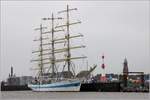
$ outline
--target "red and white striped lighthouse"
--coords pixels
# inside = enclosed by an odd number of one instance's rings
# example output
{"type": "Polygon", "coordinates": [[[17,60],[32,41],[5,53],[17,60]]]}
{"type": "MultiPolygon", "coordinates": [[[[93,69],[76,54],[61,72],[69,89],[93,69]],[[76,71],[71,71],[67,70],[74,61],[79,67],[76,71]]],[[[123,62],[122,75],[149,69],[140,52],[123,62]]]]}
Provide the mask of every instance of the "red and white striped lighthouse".
{"type": "Polygon", "coordinates": [[[101,82],[106,82],[105,67],[104,59],[105,57],[103,53],[102,58],[102,65],[101,63],[102,73],[100,79],[101,82]]]}
{"type": "Polygon", "coordinates": [[[102,56],[102,66],[101,64],[102,69],[105,69],[104,58],[104,53],[102,56]]]}

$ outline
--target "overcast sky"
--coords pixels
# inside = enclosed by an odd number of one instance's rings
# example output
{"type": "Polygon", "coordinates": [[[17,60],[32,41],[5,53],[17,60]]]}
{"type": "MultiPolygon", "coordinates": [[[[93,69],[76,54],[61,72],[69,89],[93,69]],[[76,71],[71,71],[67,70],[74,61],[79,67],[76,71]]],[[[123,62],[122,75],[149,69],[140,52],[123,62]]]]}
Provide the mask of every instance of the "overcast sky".
{"type": "MultiPolygon", "coordinates": [[[[94,74],[103,72],[100,66],[102,62],[101,56],[104,52],[105,58],[105,62],[106,66],[105,73],[122,73],[123,66],[122,65],[125,57],[127,58],[129,65],[129,71],[142,71],[149,74],[150,62],[149,44],[150,22],[150,9],[149,1],[96,1],[76,1],[72,2],[64,1],[42,1],[24,1],[20,2],[16,1],[2,1],[1,4],[1,49],[1,61],[0,65],[1,69],[1,79],[6,79],[10,73],[10,69],[11,65],[12,65],[17,76],[28,75],[34,75],[32,70],[29,69],[33,66],[30,61],[32,58],[32,52],[34,48],[33,45],[33,40],[35,37],[36,32],[34,32],[34,28],[38,27],[41,22],[41,18],[50,16],[53,11],[56,16],[60,16],[55,12],[65,9],[67,4],[72,8],[76,7],[78,10],[71,13],[71,17],[78,20],[78,19],[82,21],[81,24],[73,27],[73,30],[84,35],[84,39],[81,39],[81,42],[87,46],[84,50],[85,51],[81,50],[88,58],[89,67],[96,63],[98,66],[93,73],[94,74]]],[[[78,66],[77,70],[81,69],[86,69],[86,65],[81,68],[78,66]]],[[[87,61],[83,61],[84,63],[87,61]]]]}

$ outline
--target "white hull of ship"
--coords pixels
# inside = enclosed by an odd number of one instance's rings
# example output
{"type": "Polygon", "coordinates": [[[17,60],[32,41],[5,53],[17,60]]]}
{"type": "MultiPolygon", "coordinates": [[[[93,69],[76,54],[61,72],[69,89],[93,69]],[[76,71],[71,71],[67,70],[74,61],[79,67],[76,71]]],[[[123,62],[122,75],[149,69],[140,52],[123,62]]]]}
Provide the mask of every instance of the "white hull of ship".
{"type": "Polygon", "coordinates": [[[40,84],[38,85],[30,84],[27,86],[33,90],[31,91],[44,91],[42,92],[51,91],[65,91],[63,92],[68,91],[80,91],[81,83],[80,81],[70,82],[71,81],[67,81],[63,82],[59,82],[48,84],[40,84]]]}
{"type": "Polygon", "coordinates": [[[37,89],[33,88],[32,87],[32,91],[39,91],[43,92],[41,91],[46,92],[50,91],[53,92],[51,91],[56,92],[58,91],[59,92],[63,92],[67,91],[65,92],[70,91],[77,91],[75,92],[80,91],[80,86],[76,87],[69,87],[65,88],[67,87],[59,88],[35,88],[37,89]]]}

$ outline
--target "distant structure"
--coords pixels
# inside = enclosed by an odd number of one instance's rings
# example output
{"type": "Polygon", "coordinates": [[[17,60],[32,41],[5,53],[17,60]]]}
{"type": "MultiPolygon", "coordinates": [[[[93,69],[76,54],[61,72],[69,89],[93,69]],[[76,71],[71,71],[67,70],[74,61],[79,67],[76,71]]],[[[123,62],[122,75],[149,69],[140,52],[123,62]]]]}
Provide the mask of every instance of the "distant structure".
{"type": "Polygon", "coordinates": [[[14,73],[13,72],[13,67],[11,65],[11,70],[9,74],[9,78],[7,80],[7,85],[18,85],[19,83],[19,77],[16,77],[14,73]]]}
{"type": "Polygon", "coordinates": [[[9,77],[14,77],[15,76],[13,72],[13,67],[11,65],[11,74],[10,72],[9,77]]]}
{"type": "Polygon", "coordinates": [[[13,75],[13,67],[11,65],[11,78],[13,75]]]}
{"type": "Polygon", "coordinates": [[[123,68],[123,74],[129,75],[128,74],[129,70],[128,69],[128,62],[126,58],[124,59],[123,68]]]}
{"type": "Polygon", "coordinates": [[[22,85],[26,85],[33,80],[33,77],[31,76],[26,76],[16,77],[15,73],[14,75],[13,67],[11,65],[11,72],[9,73],[9,77],[7,79],[6,85],[11,86],[17,86],[22,85]]]}
{"type": "Polygon", "coordinates": [[[124,87],[127,87],[128,74],[129,73],[128,66],[128,62],[126,58],[124,59],[123,68],[123,79],[124,87]]]}

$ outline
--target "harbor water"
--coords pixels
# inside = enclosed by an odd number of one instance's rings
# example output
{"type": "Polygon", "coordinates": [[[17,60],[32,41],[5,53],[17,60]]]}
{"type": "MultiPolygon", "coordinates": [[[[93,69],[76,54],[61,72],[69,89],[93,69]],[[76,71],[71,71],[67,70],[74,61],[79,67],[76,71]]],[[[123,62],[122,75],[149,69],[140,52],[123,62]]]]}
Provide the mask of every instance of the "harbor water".
{"type": "Polygon", "coordinates": [[[149,100],[150,98],[150,94],[148,93],[142,93],[128,92],[130,93],[124,92],[125,93],[121,92],[40,92],[24,91],[4,91],[0,93],[1,95],[0,100],[55,100],[53,99],[58,100],[67,100],[65,99],[70,100],[70,99],[77,100],[106,100],[106,99],[111,100],[138,100],[136,99],[141,100],[149,100]]]}

